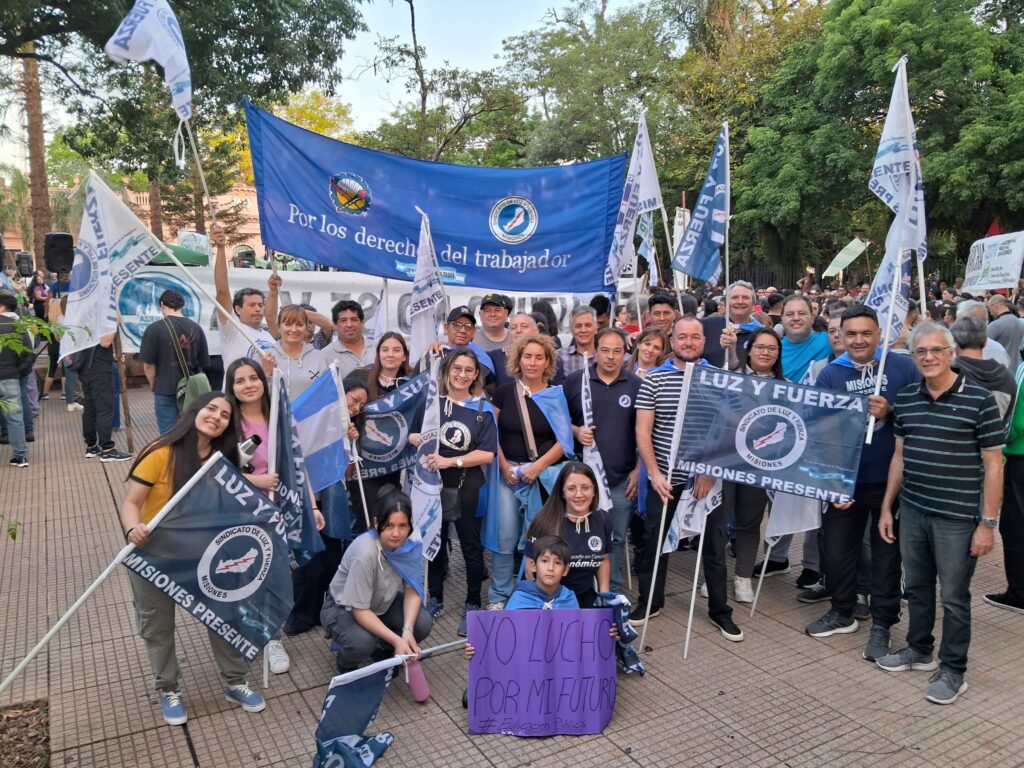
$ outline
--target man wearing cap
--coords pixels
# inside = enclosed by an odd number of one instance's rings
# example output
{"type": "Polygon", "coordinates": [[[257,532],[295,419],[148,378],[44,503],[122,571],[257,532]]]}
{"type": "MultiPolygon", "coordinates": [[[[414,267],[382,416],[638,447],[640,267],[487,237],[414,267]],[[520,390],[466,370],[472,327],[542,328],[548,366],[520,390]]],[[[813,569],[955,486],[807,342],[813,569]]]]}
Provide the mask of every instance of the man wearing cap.
{"type": "MultiPolygon", "coordinates": [[[[465,305],[454,307],[448,314],[444,328],[448,343],[438,341],[430,347],[427,354],[441,354],[443,360],[452,349],[460,347],[467,347],[473,351],[487,372],[485,376],[485,384],[490,384],[494,378],[494,365],[489,354],[473,341],[476,333],[476,319],[471,309],[465,305]]],[[[426,354],[417,367],[419,371],[427,370],[429,363],[426,354]]]]}
{"type": "Polygon", "coordinates": [[[478,346],[487,352],[504,349],[509,344],[511,339],[510,334],[506,326],[513,304],[512,300],[507,296],[495,293],[488,293],[483,297],[479,309],[480,316],[482,323],[482,332],[477,341],[478,346]]]}

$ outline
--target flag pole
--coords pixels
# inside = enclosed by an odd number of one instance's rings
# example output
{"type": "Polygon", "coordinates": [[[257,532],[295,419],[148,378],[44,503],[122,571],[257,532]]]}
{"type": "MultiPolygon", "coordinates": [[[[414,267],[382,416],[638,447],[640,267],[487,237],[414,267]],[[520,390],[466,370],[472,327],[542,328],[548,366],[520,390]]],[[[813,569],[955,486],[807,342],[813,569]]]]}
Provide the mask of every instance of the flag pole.
{"type": "Polygon", "coordinates": [[[677,305],[681,316],[683,312],[681,297],[681,292],[678,285],[677,272],[672,265],[672,259],[674,258],[675,250],[677,244],[673,242],[668,222],[668,217],[663,201],[660,209],[666,240],[667,248],[670,254],[669,263],[669,267],[672,271],[673,277],[673,285],[676,289],[677,301],[677,305]]]}
{"type": "MultiPolygon", "coordinates": [[[[674,421],[667,480],[671,486],[673,471],[675,467],[679,441],[688,401],[688,397],[695,367],[693,363],[686,363],[684,385],[680,395],[680,404],[674,421]]],[[[656,546],[652,575],[640,645],[642,651],[645,647],[645,642],[653,601],[653,596],[657,582],[658,565],[664,544],[665,529],[667,515],[668,501],[664,501],[656,546]]]]}
{"type": "Polygon", "coordinates": [[[684,661],[688,658],[688,653],[691,636],[692,625],[698,586],[699,575],[702,561],[702,555],[705,541],[704,536],[706,529],[706,516],[701,525],[702,529],[699,537],[694,574],[691,591],[691,598],[689,607],[683,654],[684,661]]]}
{"type": "MultiPolygon", "coordinates": [[[[890,336],[894,315],[897,296],[899,292],[903,271],[903,250],[901,246],[896,261],[888,314],[883,341],[882,351],[875,383],[874,395],[879,397],[883,379],[884,369],[890,345],[890,336]]],[[[876,419],[872,414],[869,419],[865,439],[866,444],[871,445],[876,419]]],[[[900,238],[900,245],[902,246],[902,237],[903,231],[901,223],[900,238]]]]}
{"type": "MultiPolygon", "coordinates": [[[[0,694],[7,690],[14,681],[88,599],[125,559],[130,553],[136,549],[136,545],[129,542],[122,548],[111,562],[104,570],[29,652],[26,656],[0,684],[0,694]]],[[[166,503],[146,526],[151,531],[156,528],[163,519],[204,476],[223,455],[218,451],[213,454],[200,468],[166,503]]]]}
{"type": "Polygon", "coordinates": [[[759,598],[771,552],[772,549],[779,539],[774,537],[767,540],[767,546],[765,552],[760,575],[758,579],[758,583],[753,602],[751,606],[750,617],[753,618],[759,598]]]}
{"type": "MultiPolygon", "coordinates": [[[[270,411],[268,427],[268,474],[274,474],[277,470],[277,449],[278,437],[277,430],[280,402],[280,383],[282,375],[279,368],[275,367],[271,377],[271,394],[270,411]]],[[[264,648],[262,655],[262,670],[263,676],[262,687],[268,690],[270,673],[269,662],[269,655],[264,648]]],[[[269,494],[270,500],[275,501],[275,494],[272,490],[269,494]]]]}
{"type": "Polygon", "coordinates": [[[731,208],[731,184],[729,126],[728,121],[724,121],[723,126],[725,145],[725,178],[726,186],[724,203],[725,207],[724,262],[725,291],[724,295],[725,317],[725,326],[730,327],[729,304],[730,271],[729,266],[729,239],[731,208]]]}
{"type": "Polygon", "coordinates": [[[120,336],[120,323],[118,323],[118,329],[115,334],[113,342],[114,351],[120,385],[120,397],[124,421],[125,435],[128,453],[134,453],[133,436],[133,429],[127,393],[127,380],[120,336]]]}
{"type": "Polygon", "coordinates": [[[343,381],[340,375],[340,370],[336,363],[332,363],[330,368],[337,387],[341,395],[342,404],[343,428],[346,432],[345,440],[349,442],[351,446],[350,451],[354,468],[354,472],[359,489],[367,530],[371,529],[370,517],[368,511],[368,505],[362,481],[360,469],[360,459],[357,442],[348,438],[347,431],[351,423],[348,413],[346,395],[343,381]]]}

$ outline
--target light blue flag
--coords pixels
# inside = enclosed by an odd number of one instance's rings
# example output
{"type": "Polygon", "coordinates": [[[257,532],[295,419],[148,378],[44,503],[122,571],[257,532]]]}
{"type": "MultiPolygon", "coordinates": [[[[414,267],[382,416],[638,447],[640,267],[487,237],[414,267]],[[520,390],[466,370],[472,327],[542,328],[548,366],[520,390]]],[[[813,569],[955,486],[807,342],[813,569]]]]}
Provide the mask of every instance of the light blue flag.
{"type": "Polygon", "coordinates": [[[349,462],[346,450],[347,407],[340,394],[333,375],[322,375],[292,403],[292,413],[305,461],[305,467],[314,493],[343,480],[349,462]]]}
{"type": "Polygon", "coordinates": [[[530,395],[547,420],[563,450],[566,458],[572,456],[574,452],[574,441],[572,431],[571,419],[562,386],[555,385],[530,395]]]}
{"type": "Polygon", "coordinates": [[[721,246],[725,243],[730,209],[728,124],[724,123],[719,133],[703,185],[685,233],[677,245],[672,262],[673,268],[701,281],[718,282],[722,272],[721,246]]]}

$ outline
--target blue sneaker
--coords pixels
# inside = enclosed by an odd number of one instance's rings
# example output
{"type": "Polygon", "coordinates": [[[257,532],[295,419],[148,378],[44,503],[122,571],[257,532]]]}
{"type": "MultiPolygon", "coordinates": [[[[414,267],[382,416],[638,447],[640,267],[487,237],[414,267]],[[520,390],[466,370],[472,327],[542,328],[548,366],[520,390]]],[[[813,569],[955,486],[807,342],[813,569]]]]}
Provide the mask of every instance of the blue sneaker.
{"type": "Polygon", "coordinates": [[[225,686],[225,697],[228,702],[240,705],[246,712],[255,713],[263,711],[266,707],[266,702],[262,695],[250,688],[247,683],[225,686]]]}
{"type": "Polygon", "coordinates": [[[160,703],[163,716],[166,723],[170,725],[179,726],[184,725],[187,721],[187,714],[185,704],[180,689],[175,689],[177,690],[161,692],[160,697],[160,703]]]}
{"type": "Polygon", "coordinates": [[[442,601],[430,596],[427,602],[426,609],[433,619],[437,619],[444,613],[444,605],[442,601]]]}

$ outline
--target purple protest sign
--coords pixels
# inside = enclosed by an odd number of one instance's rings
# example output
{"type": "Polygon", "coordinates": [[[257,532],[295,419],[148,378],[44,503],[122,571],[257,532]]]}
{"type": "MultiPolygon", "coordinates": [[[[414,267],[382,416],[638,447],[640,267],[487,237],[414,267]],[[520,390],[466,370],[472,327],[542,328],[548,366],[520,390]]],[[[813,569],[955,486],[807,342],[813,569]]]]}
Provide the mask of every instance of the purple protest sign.
{"type": "Polygon", "coordinates": [[[568,610],[477,611],[469,613],[468,641],[476,649],[468,670],[469,733],[474,734],[499,733],[523,736],[577,735],[601,733],[611,719],[616,695],[616,666],[614,642],[609,633],[612,623],[611,609],[568,610]]]}

